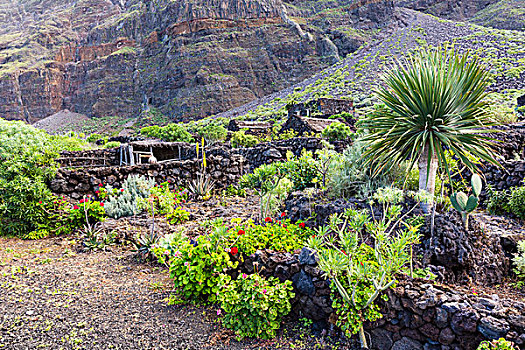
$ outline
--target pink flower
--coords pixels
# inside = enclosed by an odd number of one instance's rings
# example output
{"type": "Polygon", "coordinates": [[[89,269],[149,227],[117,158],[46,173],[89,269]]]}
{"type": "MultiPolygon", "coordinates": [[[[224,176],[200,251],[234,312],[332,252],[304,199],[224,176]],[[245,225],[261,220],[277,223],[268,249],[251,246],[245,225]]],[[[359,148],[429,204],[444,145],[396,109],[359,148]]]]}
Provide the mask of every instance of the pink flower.
{"type": "Polygon", "coordinates": [[[174,255],[175,258],[179,258],[181,256],[181,252],[180,251],[176,251],[174,254],[174,255]]]}
{"type": "Polygon", "coordinates": [[[96,190],[95,193],[98,194],[101,192],[98,190],[96,190]]]}
{"type": "Polygon", "coordinates": [[[97,186],[102,187],[103,187],[103,184],[101,183],[97,186]]]}
{"type": "Polygon", "coordinates": [[[74,205],[73,209],[76,210],[80,208],[76,205],[74,205]]]}
{"type": "Polygon", "coordinates": [[[217,316],[220,316],[221,315],[221,311],[219,308],[217,311],[217,316]]]}
{"type": "Polygon", "coordinates": [[[185,266],[189,266],[191,264],[189,262],[185,262],[184,264],[185,266]]]}
{"type": "Polygon", "coordinates": [[[244,279],[248,277],[247,276],[244,272],[242,275],[242,279],[243,277],[244,279]]]}
{"type": "Polygon", "coordinates": [[[42,204],[42,201],[37,202],[40,204],[42,204]]]}
{"type": "Polygon", "coordinates": [[[265,289],[263,289],[262,293],[265,294],[267,293],[267,290],[265,289]]]}

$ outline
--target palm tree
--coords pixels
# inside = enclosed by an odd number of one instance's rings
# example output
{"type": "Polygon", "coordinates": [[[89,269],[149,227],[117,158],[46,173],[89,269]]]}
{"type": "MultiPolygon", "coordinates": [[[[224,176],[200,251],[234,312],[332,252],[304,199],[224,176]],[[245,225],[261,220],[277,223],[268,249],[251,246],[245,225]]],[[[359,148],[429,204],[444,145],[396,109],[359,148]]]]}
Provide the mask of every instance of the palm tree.
{"type": "MultiPolygon", "coordinates": [[[[434,194],[436,175],[438,167],[450,176],[450,171],[445,156],[445,151],[449,150],[474,172],[478,172],[470,157],[475,157],[492,164],[499,165],[493,156],[492,141],[489,137],[481,135],[486,127],[494,125],[489,114],[488,104],[485,100],[490,74],[481,64],[478,58],[439,49],[426,50],[409,56],[402,65],[399,61],[383,78],[383,84],[375,92],[382,104],[359,124],[369,132],[363,139],[368,146],[364,154],[366,163],[372,166],[375,174],[385,170],[389,170],[403,162],[408,160],[411,168],[418,162],[419,172],[419,189],[434,194]]],[[[431,203],[422,208],[428,212],[431,203]]]]}

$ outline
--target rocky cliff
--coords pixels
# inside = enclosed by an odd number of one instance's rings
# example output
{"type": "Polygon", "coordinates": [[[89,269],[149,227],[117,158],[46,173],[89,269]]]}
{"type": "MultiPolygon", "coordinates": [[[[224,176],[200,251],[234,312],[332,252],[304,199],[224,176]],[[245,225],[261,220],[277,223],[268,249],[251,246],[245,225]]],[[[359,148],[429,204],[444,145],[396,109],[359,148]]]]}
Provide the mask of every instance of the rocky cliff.
{"type": "Polygon", "coordinates": [[[77,0],[0,0],[0,117],[34,122],[64,109],[94,117],[117,115],[125,117],[135,116],[152,107],[175,119],[196,118],[227,110],[297,83],[336,62],[359,47],[373,31],[387,24],[393,11],[393,1],[343,0],[324,2],[298,0],[288,3],[277,0],[77,0]]]}

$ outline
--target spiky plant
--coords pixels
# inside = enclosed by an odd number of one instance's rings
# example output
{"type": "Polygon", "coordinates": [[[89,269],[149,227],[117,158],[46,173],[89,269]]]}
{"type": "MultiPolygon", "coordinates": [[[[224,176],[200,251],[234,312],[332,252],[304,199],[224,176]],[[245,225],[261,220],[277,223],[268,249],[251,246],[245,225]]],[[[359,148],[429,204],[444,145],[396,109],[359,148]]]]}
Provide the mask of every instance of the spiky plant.
{"type": "MultiPolygon", "coordinates": [[[[390,169],[407,160],[411,161],[409,171],[418,161],[419,171],[419,188],[433,194],[438,167],[451,177],[445,154],[447,149],[460,159],[463,164],[475,172],[475,165],[470,157],[474,157],[497,166],[491,139],[483,135],[485,127],[494,125],[490,117],[486,90],[489,84],[490,73],[484,68],[478,57],[440,49],[431,49],[408,56],[403,64],[399,62],[387,72],[383,79],[383,84],[377,88],[376,95],[384,106],[380,106],[359,124],[369,132],[363,139],[369,145],[364,154],[367,163],[372,165],[375,173],[390,169]]],[[[428,210],[429,204],[422,208],[428,210]]]]}

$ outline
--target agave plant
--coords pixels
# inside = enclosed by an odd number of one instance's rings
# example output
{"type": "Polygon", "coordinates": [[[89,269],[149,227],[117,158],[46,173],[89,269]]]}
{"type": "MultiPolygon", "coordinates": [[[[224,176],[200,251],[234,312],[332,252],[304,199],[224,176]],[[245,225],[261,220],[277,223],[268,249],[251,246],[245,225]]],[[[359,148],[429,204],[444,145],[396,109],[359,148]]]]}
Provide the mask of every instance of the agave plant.
{"type": "MultiPolygon", "coordinates": [[[[419,171],[419,189],[434,194],[437,167],[450,176],[450,172],[445,155],[445,150],[450,150],[466,166],[476,172],[472,156],[495,165],[499,165],[493,156],[492,139],[482,134],[484,128],[494,125],[489,114],[488,103],[485,99],[490,75],[476,56],[460,55],[454,51],[445,51],[441,49],[435,49],[410,55],[403,64],[399,62],[389,70],[383,79],[383,85],[377,88],[376,93],[382,105],[364,119],[360,125],[369,131],[363,140],[369,145],[364,154],[367,164],[371,164],[375,174],[385,170],[389,170],[408,159],[410,163],[409,171],[418,161],[419,171]]],[[[428,211],[430,204],[421,206],[428,211]]]]}
{"type": "Polygon", "coordinates": [[[188,187],[188,191],[193,195],[198,198],[204,198],[204,199],[208,198],[213,190],[215,185],[215,181],[205,174],[199,174],[196,179],[189,182],[188,187]]]}

